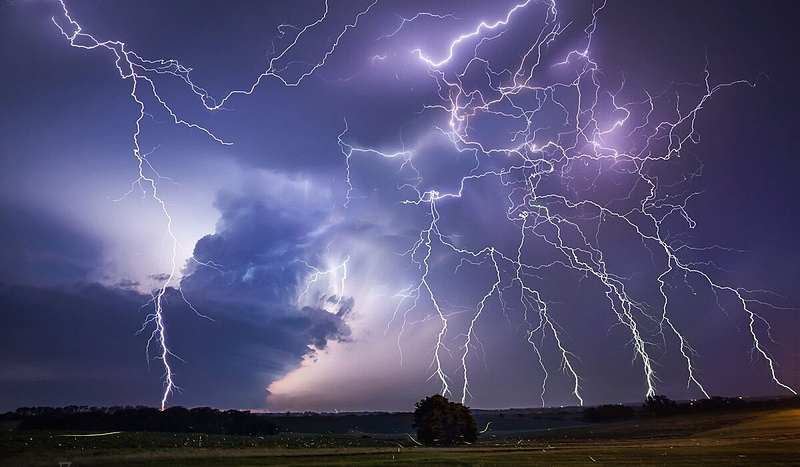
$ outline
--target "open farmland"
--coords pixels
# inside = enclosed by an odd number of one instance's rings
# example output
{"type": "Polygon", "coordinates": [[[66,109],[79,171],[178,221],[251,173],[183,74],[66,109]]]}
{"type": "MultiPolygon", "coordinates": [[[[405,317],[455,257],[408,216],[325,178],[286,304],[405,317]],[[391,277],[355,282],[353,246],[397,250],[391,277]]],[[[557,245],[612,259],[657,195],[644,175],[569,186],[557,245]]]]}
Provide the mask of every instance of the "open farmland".
{"type": "Polygon", "coordinates": [[[340,435],[286,434],[270,437],[259,437],[183,434],[125,433],[97,437],[67,436],[63,433],[36,431],[3,433],[0,443],[3,465],[56,465],[60,462],[72,462],[74,466],[91,465],[140,466],[159,465],[182,466],[345,466],[349,465],[370,466],[401,465],[450,466],[608,465],[752,465],[767,466],[800,465],[800,409],[769,409],[697,414],[521,432],[498,432],[490,429],[476,445],[454,448],[425,448],[416,446],[410,438],[362,435],[340,435]]]}

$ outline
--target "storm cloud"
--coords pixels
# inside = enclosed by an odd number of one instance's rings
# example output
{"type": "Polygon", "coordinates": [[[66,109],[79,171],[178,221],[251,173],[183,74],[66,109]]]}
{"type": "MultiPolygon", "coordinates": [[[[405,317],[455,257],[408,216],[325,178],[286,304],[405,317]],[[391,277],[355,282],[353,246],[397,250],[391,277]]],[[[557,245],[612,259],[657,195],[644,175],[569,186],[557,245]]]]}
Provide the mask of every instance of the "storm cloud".
{"type": "MultiPolygon", "coordinates": [[[[173,366],[183,389],[174,396],[177,403],[189,405],[210,404],[221,407],[264,407],[267,386],[314,352],[325,348],[331,340],[344,341],[351,337],[346,320],[354,305],[351,297],[318,296],[318,306],[299,306],[294,302],[300,281],[308,271],[297,259],[308,252],[296,246],[307,226],[261,199],[222,196],[218,204],[221,211],[220,231],[198,241],[195,254],[202,262],[220,261],[220,268],[191,266],[194,270],[182,279],[183,296],[172,288],[167,293],[168,344],[179,358],[173,366]],[[194,311],[183,301],[184,296],[191,301],[194,311]],[[209,318],[196,315],[195,310],[209,318]]],[[[9,404],[5,409],[18,405],[70,404],[113,405],[151,402],[157,393],[162,370],[156,361],[147,361],[145,349],[151,328],[141,328],[148,312],[150,296],[133,289],[138,284],[126,282],[104,284],[85,281],[100,256],[81,255],[81,268],[73,257],[92,242],[41,215],[27,216],[18,209],[4,209],[5,218],[38,219],[40,225],[20,225],[5,231],[2,252],[8,259],[24,250],[24,260],[4,262],[4,266],[18,264],[18,272],[7,271],[0,285],[0,308],[4,313],[2,343],[0,347],[0,398],[9,404]]]]}
{"type": "MultiPolygon", "coordinates": [[[[0,9],[0,189],[0,410],[23,405],[157,404],[163,390],[163,364],[147,352],[151,295],[170,275],[173,254],[179,271],[165,294],[164,316],[177,390],[168,404],[284,410],[408,409],[422,397],[441,390],[432,370],[432,356],[442,321],[426,295],[411,312],[399,306],[429,263],[431,281],[449,319],[443,368],[458,383],[465,334],[496,273],[486,258],[464,260],[437,242],[423,266],[424,250],[410,251],[431,223],[431,204],[412,202],[421,190],[457,191],[475,167],[478,153],[454,147],[441,97],[448,94],[414,49],[444,57],[449,41],[483,21],[503,17],[515,1],[381,1],[344,36],[323,66],[296,87],[268,76],[250,95],[234,95],[219,112],[205,109],[181,78],[153,73],[160,93],[181,117],[210,129],[229,146],[180,124],[142,87],[148,113],[140,122],[139,143],[158,179],[178,248],[171,250],[163,207],[136,183],[138,161],[132,146],[139,108],[108,50],[72,48],[50,18],[61,15],[58,2],[16,2],[0,9]],[[444,17],[423,16],[394,33],[402,22],[424,10],[444,17]],[[347,145],[375,149],[345,156],[347,145]]],[[[785,38],[795,18],[757,4],[680,1],[670,2],[610,2],[599,15],[592,46],[604,90],[618,91],[618,102],[638,102],[678,81],[696,98],[707,62],[713,83],[757,78],[756,88],[726,89],[704,105],[681,163],[667,169],[664,208],[694,192],[685,206],[696,225],[677,214],[662,225],[669,242],[726,247],[681,252],[681,258],[706,268],[726,283],[773,291],[778,308],[758,308],[772,324],[771,342],[761,321],[755,321],[783,381],[800,386],[798,315],[800,267],[796,128],[800,127],[796,98],[795,44],[785,38]]],[[[145,58],[171,57],[192,68],[192,78],[216,97],[251,84],[269,63],[278,25],[313,22],[326,3],[228,2],[68,2],[75,19],[98,39],[118,39],[145,58]]],[[[587,403],[640,401],[645,392],[640,360],[632,365],[631,335],[618,321],[597,278],[556,267],[529,276],[542,293],[578,368],[587,403]]],[[[753,358],[747,313],[727,293],[720,300],[696,277],[687,279],[672,271],[669,315],[697,351],[698,372],[712,395],[771,395],[784,391],[772,382],[763,356],[753,358]]],[[[493,295],[477,323],[469,359],[473,407],[539,406],[543,370],[526,337],[519,302],[504,309],[493,295]]],[[[458,248],[516,253],[521,229],[508,219],[509,180],[489,176],[471,180],[461,197],[437,201],[440,231],[458,248]]],[[[659,272],[665,263],[622,223],[609,218],[586,238],[603,243],[605,263],[651,316],[660,316],[659,272]]],[[[535,38],[548,4],[534,1],[510,30],[480,46],[489,63],[475,60],[460,83],[485,82],[487,67],[512,68],[535,38]]],[[[312,29],[281,63],[290,79],[318,60],[341,28],[372,1],[330,3],[330,18],[312,29]]],[[[686,367],[674,334],[659,334],[656,321],[639,314],[657,366],[658,389],[673,398],[698,397],[697,388],[686,389],[686,367]]],[[[602,204],[627,200],[634,212],[646,184],[599,166],[575,164],[571,200],[588,193],[602,204]]],[[[547,404],[575,404],[572,385],[550,334],[541,359],[549,370],[547,404]]],[[[593,11],[587,2],[559,2],[562,25],[571,24],[550,49],[560,53],[580,43],[593,11]]],[[[469,135],[497,142],[516,138],[515,128],[477,111],[469,135]]],[[[530,236],[523,253],[536,265],[562,258],[543,238],[530,236]]],[[[539,135],[559,137],[564,118],[548,95],[539,135]]],[[[552,210],[586,226],[598,221],[596,212],[561,209],[552,210]]],[[[481,155],[482,168],[504,169],[512,160],[501,154],[481,155]]],[[[668,114],[692,101],[664,93],[661,110],[668,114]]],[[[503,272],[509,295],[518,293],[507,265],[503,272]]],[[[473,43],[457,50],[459,61],[474,52],[473,43]]],[[[542,185],[541,189],[562,189],[560,177],[542,185]]],[[[505,71],[490,84],[504,84],[505,71]]],[[[486,97],[498,91],[482,84],[486,97]]],[[[619,111],[602,116],[613,123],[619,111]]]]}

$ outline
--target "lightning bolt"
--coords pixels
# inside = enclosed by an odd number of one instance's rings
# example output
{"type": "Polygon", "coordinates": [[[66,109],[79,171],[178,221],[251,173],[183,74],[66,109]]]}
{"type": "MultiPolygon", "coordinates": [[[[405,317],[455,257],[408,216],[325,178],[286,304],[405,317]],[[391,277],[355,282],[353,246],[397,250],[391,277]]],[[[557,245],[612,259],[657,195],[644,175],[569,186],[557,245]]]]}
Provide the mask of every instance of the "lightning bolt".
{"type": "MultiPolygon", "coordinates": [[[[179,243],[172,230],[173,219],[164,200],[159,194],[158,186],[160,181],[168,178],[160,175],[147,158],[151,152],[143,152],[141,148],[142,121],[149,115],[145,102],[152,98],[158,107],[167,112],[176,125],[180,125],[199,131],[220,145],[232,145],[205,127],[183,119],[177,115],[158,91],[156,79],[161,76],[169,76],[179,79],[198,97],[203,107],[210,111],[219,110],[234,96],[252,94],[265,78],[273,78],[290,87],[297,86],[324,65],[347,31],[357,26],[359,20],[378,2],[374,2],[361,12],[335,36],[318,62],[312,64],[298,76],[289,77],[288,69],[291,64],[281,65],[281,61],[296,45],[303,35],[326,19],[329,11],[329,4],[325,0],[323,13],[315,20],[302,27],[285,24],[280,25],[270,50],[273,55],[266,70],[258,76],[249,88],[233,90],[219,100],[214,98],[202,87],[194,83],[191,77],[191,68],[185,66],[175,59],[145,59],[123,42],[115,40],[100,40],[83,30],[79,23],[73,19],[64,0],[59,0],[62,15],[51,17],[52,21],[72,47],[88,50],[105,50],[114,55],[116,68],[121,79],[129,81],[131,85],[130,96],[139,108],[133,135],[133,154],[138,164],[138,178],[131,184],[131,189],[123,198],[134,191],[138,187],[143,197],[150,196],[159,204],[165,220],[165,234],[171,247],[170,266],[169,272],[159,286],[153,290],[151,298],[147,305],[153,305],[153,311],[147,316],[140,333],[152,325],[153,329],[146,345],[147,358],[149,363],[151,346],[155,345],[158,350],[155,358],[161,361],[164,368],[164,388],[161,400],[162,409],[166,406],[169,398],[178,387],[175,383],[170,358],[180,358],[170,350],[164,316],[165,296],[171,287],[177,288],[185,302],[185,297],[179,287],[177,258],[179,243]],[[280,51],[276,50],[276,41],[285,37],[290,30],[297,31],[292,41],[280,51]]],[[[201,265],[218,269],[220,265],[195,261],[201,265]]],[[[200,313],[187,301],[191,309],[200,316],[208,318],[200,313]]],[[[340,266],[345,267],[347,260],[340,266]]]]}
{"type": "MultiPolygon", "coordinates": [[[[543,5],[529,0],[515,5],[497,20],[484,21],[446,44],[446,54],[439,58],[418,48],[409,51],[423,63],[438,87],[441,102],[425,105],[423,110],[445,113],[448,125],[434,128],[447,138],[457,152],[474,152],[477,163],[471,172],[460,179],[458,191],[422,189],[423,178],[414,166],[415,151],[387,152],[346,142],[347,124],[338,141],[346,161],[347,179],[346,205],[356,198],[351,172],[356,155],[402,160],[401,169],[409,167],[416,176],[399,188],[412,188],[416,194],[402,203],[427,206],[430,223],[407,253],[420,272],[420,280],[394,296],[400,299],[387,329],[402,316],[397,347],[409,321],[408,314],[420,307],[420,300],[429,301],[441,324],[433,353],[432,376],[439,379],[443,396],[452,392],[452,383],[442,365],[449,316],[430,283],[432,249],[441,248],[461,258],[460,263],[492,268],[494,279],[476,306],[460,347],[461,402],[470,398],[468,359],[478,340],[475,329],[490,300],[496,299],[508,320],[506,293],[517,287],[527,341],[531,344],[543,373],[541,397],[544,406],[548,372],[540,352],[546,338],[552,339],[561,357],[561,369],[573,382],[573,396],[583,405],[577,364],[581,361],[566,345],[561,328],[552,317],[544,293],[534,285],[538,272],[560,267],[573,272],[583,280],[595,280],[604,287],[609,308],[630,334],[634,361],[640,362],[647,396],[656,395],[658,379],[652,350],[665,345],[667,332],[675,336],[686,367],[687,388],[694,386],[708,398],[697,368],[697,353],[670,316],[669,288],[673,277],[683,276],[683,283],[696,294],[688,278],[702,279],[722,309],[719,294],[731,294],[748,318],[753,354],[765,359],[773,383],[795,395],[796,391],[779,379],[773,358],[766,347],[760,326],[765,326],[769,341],[769,323],[753,309],[757,306],[781,308],[757,297],[762,291],[722,284],[703,268],[714,263],[691,262],[680,257],[682,252],[724,248],[719,246],[693,247],[670,235],[665,225],[678,217],[692,230],[696,224],[687,210],[689,200],[700,193],[688,190],[675,194],[670,191],[680,184],[661,184],[659,170],[680,159],[685,146],[699,142],[695,127],[696,117],[715,94],[732,86],[756,86],[755,82],[741,80],[712,85],[707,61],[702,83],[692,86],[703,92],[688,109],[674,81],[662,94],[649,94],[640,102],[619,103],[619,94],[625,83],[612,92],[604,88],[599,66],[592,57],[591,45],[604,4],[594,10],[581,45],[553,60],[549,50],[564,31],[555,2],[544,2],[543,24],[537,37],[514,69],[493,70],[490,58],[482,55],[481,46],[504,35],[523,12],[543,5]],[[483,179],[497,179],[508,191],[507,219],[520,233],[518,248],[513,254],[491,244],[477,251],[459,247],[439,228],[439,203],[462,197],[473,183],[483,179]],[[657,286],[661,301],[659,314],[651,304],[636,300],[628,290],[629,279],[610,272],[600,240],[601,229],[613,221],[636,235],[658,269],[657,286]],[[476,136],[480,118],[499,118],[517,127],[505,147],[476,136]],[[602,203],[591,198],[591,192],[603,177],[625,177],[631,188],[627,196],[602,203]],[[533,263],[522,251],[534,239],[550,247],[561,258],[545,264],[533,263]],[[551,70],[566,72],[572,78],[543,83],[551,70]],[[676,102],[672,111],[660,103],[672,96],[676,102]],[[543,123],[549,115],[563,115],[563,120],[543,123]],[[482,70],[485,81],[475,84],[476,70],[482,70]],[[579,173],[587,167],[597,172],[589,178],[579,173]],[[579,187],[577,179],[590,179],[589,187],[579,187]],[[671,112],[671,117],[658,121],[655,116],[671,112]],[[528,321],[531,313],[538,315],[538,322],[528,321]]],[[[419,17],[437,17],[430,13],[404,19],[392,36],[419,17]]],[[[682,176],[688,182],[700,175],[701,167],[682,176]]],[[[390,54],[375,55],[382,60],[390,54]]]]}
{"type": "MultiPolygon", "coordinates": [[[[780,308],[761,298],[764,292],[722,283],[713,276],[714,264],[690,261],[685,254],[722,246],[692,246],[668,230],[678,220],[691,230],[696,227],[687,205],[699,192],[680,188],[681,182],[663,182],[668,167],[685,162],[684,148],[699,142],[695,120],[714,95],[734,86],[756,86],[756,82],[741,80],[712,85],[707,63],[701,84],[690,85],[700,96],[681,97],[682,83],[673,83],[661,93],[645,93],[640,101],[621,102],[624,77],[618,89],[609,90],[590,50],[604,4],[594,10],[579,46],[562,53],[556,46],[571,24],[562,24],[556,2],[525,0],[494,19],[483,21],[444,44],[444,53],[434,54],[415,47],[407,52],[418,59],[438,89],[439,101],[423,105],[423,111],[442,115],[442,125],[434,128],[459,153],[475,154],[475,167],[458,181],[458,189],[449,191],[424,187],[425,180],[413,162],[419,154],[404,146],[394,152],[359,146],[347,140],[348,122],[337,140],[345,161],[346,180],[345,207],[359,196],[353,180],[354,163],[361,157],[380,157],[413,174],[398,184],[398,189],[415,193],[401,202],[420,208],[430,220],[405,254],[420,273],[415,281],[395,295],[398,302],[386,331],[399,320],[398,349],[407,325],[435,319],[439,325],[430,368],[443,396],[457,393],[463,403],[471,396],[468,364],[481,345],[478,326],[488,306],[496,301],[511,325],[511,302],[523,308],[521,325],[544,375],[540,395],[544,406],[549,373],[542,353],[546,345],[554,346],[560,357],[560,369],[571,382],[576,402],[583,404],[579,356],[569,348],[568,339],[552,312],[556,305],[537,284],[541,274],[560,268],[601,286],[610,311],[629,334],[633,361],[642,367],[645,396],[656,395],[658,380],[653,350],[666,345],[666,334],[675,336],[686,368],[687,382],[708,397],[697,366],[697,353],[672,317],[669,290],[682,284],[696,293],[688,278],[701,280],[724,311],[720,295],[732,297],[747,318],[753,354],[765,360],[773,383],[796,395],[796,391],[779,379],[774,361],[765,343],[770,338],[768,321],[755,310],[759,307],[780,308]],[[498,244],[475,249],[462,248],[440,226],[440,206],[463,197],[477,181],[497,180],[507,192],[506,220],[520,235],[515,250],[506,251],[498,244]],[[600,233],[611,224],[622,226],[642,243],[658,273],[655,285],[661,300],[657,307],[638,299],[631,291],[630,279],[610,270],[600,233]],[[434,249],[459,257],[458,267],[490,268],[493,278],[478,302],[468,310],[444,300],[432,284],[434,249]],[[542,22],[538,34],[513,68],[496,69],[484,46],[502,37],[535,8],[542,22]],[[468,312],[472,314],[466,333],[457,335],[460,388],[444,368],[452,319],[468,312]],[[477,131],[485,118],[501,120],[514,128],[509,137],[486,138],[477,131]],[[631,187],[626,195],[603,201],[595,191],[605,179],[631,187]],[[525,252],[537,244],[558,257],[543,263],[525,252]],[[411,314],[424,307],[433,313],[418,321],[411,314]]],[[[132,140],[139,173],[131,188],[153,198],[161,208],[172,253],[169,273],[151,295],[152,310],[141,329],[153,328],[146,350],[155,345],[164,370],[163,408],[176,387],[169,359],[178,357],[170,351],[164,316],[165,296],[171,286],[178,289],[177,240],[172,230],[173,219],[157,188],[162,178],[139,145],[143,122],[151,105],[167,113],[175,124],[196,130],[220,145],[232,145],[201,125],[182,119],[158,92],[157,81],[174,78],[189,87],[206,111],[221,110],[234,96],[250,96],[265,79],[272,79],[293,88],[324,66],[343,38],[378,2],[372,2],[330,39],[322,55],[313,63],[286,60],[303,36],[326,20],[330,8],[325,0],[321,14],[303,26],[281,24],[269,50],[269,64],[248,87],[232,90],[218,99],[193,81],[190,68],[173,59],[145,59],[120,41],[98,39],[82,30],[61,0],[61,13],[53,22],[73,47],[112,53],[120,79],[130,82],[130,96],[139,108],[132,140]]],[[[417,19],[454,20],[455,16],[424,12],[402,18],[396,29],[378,39],[397,36],[417,19]]],[[[303,261],[312,273],[299,301],[319,277],[342,270],[341,301],[348,259],[331,270],[321,270],[303,261]]],[[[701,175],[703,165],[683,172],[683,181],[690,182],[701,175]]],[[[373,60],[388,60],[389,53],[374,55],[373,60]]]]}
{"type": "Polygon", "coordinates": [[[304,289],[298,296],[295,304],[299,305],[304,297],[308,294],[312,286],[323,276],[332,276],[337,275],[341,270],[341,275],[340,284],[337,293],[337,301],[336,306],[337,310],[341,305],[345,292],[345,285],[347,277],[347,264],[351,257],[348,254],[342,263],[326,270],[321,270],[304,260],[295,260],[312,270],[306,281],[306,285],[304,289]]]}

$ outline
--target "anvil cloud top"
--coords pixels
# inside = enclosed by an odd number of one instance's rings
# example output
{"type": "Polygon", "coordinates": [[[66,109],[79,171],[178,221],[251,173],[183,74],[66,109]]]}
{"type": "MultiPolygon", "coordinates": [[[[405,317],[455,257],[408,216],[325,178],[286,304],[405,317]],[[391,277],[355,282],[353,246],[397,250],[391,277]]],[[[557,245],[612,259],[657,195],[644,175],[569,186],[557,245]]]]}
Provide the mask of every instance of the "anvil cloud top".
{"type": "Polygon", "coordinates": [[[794,395],[800,386],[800,277],[798,160],[792,134],[799,124],[794,25],[777,8],[722,2],[652,4],[639,2],[340,2],[222,3],[7,2],[0,10],[1,101],[0,308],[3,318],[0,393],[8,409],[24,405],[174,404],[283,410],[403,410],[432,391],[481,407],[587,404],[638,400],[657,393],[680,399],[718,395],[794,395]]]}

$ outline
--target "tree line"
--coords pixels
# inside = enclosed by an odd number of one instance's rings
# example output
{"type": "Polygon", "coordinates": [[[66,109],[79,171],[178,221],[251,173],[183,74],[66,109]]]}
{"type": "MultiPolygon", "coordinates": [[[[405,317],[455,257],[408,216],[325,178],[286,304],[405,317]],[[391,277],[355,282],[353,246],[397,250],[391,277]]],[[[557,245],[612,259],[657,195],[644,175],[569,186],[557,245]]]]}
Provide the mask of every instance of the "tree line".
{"type": "Polygon", "coordinates": [[[717,411],[746,408],[759,408],[772,407],[776,408],[795,407],[800,407],[800,397],[794,397],[758,400],[750,400],[739,397],[730,398],[715,396],[705,399],[700,399],[679,403],[662,395],[649,396],[640,407],[619,404],[615,405],[610,404],[587,408],[582,412],[586,420],[596,422],[624,420],[640,417],[656,417],[717,411]]]}
{"type": "Polygon", "coordinates": [[[20,420],[19,429],[73,430],[80,431],[141,431],[164,432],[186,432],[216,434],[260,436],[277,434],[279,430],[277,426],[258,414],[239,410],[220,410],[208,407],[204,407],[188,409],[178,406],[161,410],[157,408],[144,406],[100,408],[83,406],[69,406],[61,408],[43,407],[24,407],[2,415],[3,420],[20,420]]]}

